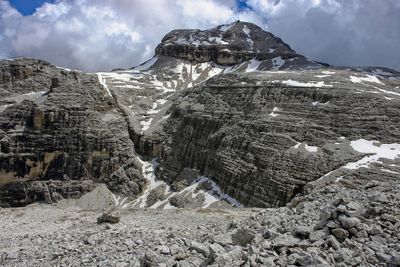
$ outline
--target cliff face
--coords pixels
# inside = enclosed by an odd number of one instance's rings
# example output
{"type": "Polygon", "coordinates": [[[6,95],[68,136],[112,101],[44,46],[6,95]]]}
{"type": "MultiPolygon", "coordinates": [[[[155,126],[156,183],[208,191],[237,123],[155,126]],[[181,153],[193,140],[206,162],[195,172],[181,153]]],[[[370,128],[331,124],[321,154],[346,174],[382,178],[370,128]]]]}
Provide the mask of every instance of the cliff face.
{"type": "Polygon", "coordinates": [[[31,59],[0,60],[0,183],[2,187],[0,197],[1,205],[24,205],[36,201],[52,202],[61,197],[75,197],[94,188],[94,182],[104,182],[115,192],[133,195],[140,193],[144,185],[139,163],[135,160],[133,147],[127,131],[127,125],[114,100],[99,82],[97,75],[89,74],[57,68],[43,61],[31,59]]]}
{"type": "Polygon", "coordinates": [[[400,72],[380,68],[338,68],[312,61],[294,51],[280,39],[253,24],[241,21],[207,30],[175,30],[165,36],[152,59],[132,69],[91,74],[61,69],[39,60],[25,59],[0,61],[0,198],[2,205],[24,205],[37,200],[51,202],[63,197],[75,197],[93,189],[97,182],[105,183],[115,194],[131,197],[116,204],[134,207],[209,207],[213,205],[272,207],[284,205],[298,193],[307,193],[313,188],[336,182],[351,183],[352,178],[373,179],[389,179],[400,174],[400,72]],[[139,163],[135,150],[145,158],[158,158],[159,164],[157,169],[155,161],[139,163]],[[218,198],[229,203],[210,203],[218,198]]]}
{"type": "MultiPolygon", "coordinates": [[[[241,22],[235,22],[228,25],[223,25],[207,30],[174,30],[166,35],[156,49],[156,55],[169,56],[197,62],[207,62],[212,61],[221,65],[235,65],[252,59],[263,60],[272,59],[279,56],[282,60],[304,58],[303,56],[297,54],[285,43],[281,39],[251,23],[241,22]]],[[[316,67],[318,64],[309,62],[316,67]]]]}
{"type": "Polygon", "coordinates": [[[374,165],[363,165],[363,161],[370,160],[362,153],[378,153],[372,149],[364,151],[353,145],[361,140],[377,140],[376,147],[394,143],[391,148],[396,155],[400,156],[400,151],[396,144],[400,139],[400,92],[398,88],[392,91],[397,82],[385,80],[385,84],[378,79],[370,82],[353,82],[368,77],[363,74],[342,70],[330,71],[311,70],[299,72],[273,73],[262,72],[243,74],[232,74],[214,77],[201,86],[182,93],[170,110],[171,114],[164,127],[165,147],[164,161],[159,170],[159,177],[171,182],[187,168],[196,169],[206,176],[215,179],[224,192],[237,199],[247,206],[270,207],[285,205],[296,193],[303,192],[305,184],[322,178],[319,182],[342,180],[362,175],[369,178],[397,176],[400,169],[399,162],[382,159],[374,165]]]}
{"type": "MultiPolygon", "coordinates": [[[[372,158],[381,155],[375,150],[388,145],[396,151],[395,144],[399,142],[399,72],[375,68],[339,68],[324,66],[297,54],[278,38],[252,24],[237,22],[229,25],[222,25],[209,30],[176,30],[166,35],[156,50],[156,55],[146,63],[130,70],[122,70],[103,74],[107,84],[130,121],[130,133],[136,149],[140,154],[150,157],[158,157],[161,162],[156,177],[165,181],[172,190],[182,191],[182,184],[188,186],[193,180],[188,173],[198,173],[214,180],[224,192],[233,197],[246,206],[271,207],[284,205],[298,193],[305,192],[316,186],[358,176],[373,177],[390,177],[398,173],[397,155],[365,166],[357,161],[371,161],[365,153],[374,152],[372,158]],[[357,143],[364,142],[382,142],[365,149],[357,149],[357,143]]],[[[159,188],[148,194],[163,195],[165,189],[159,188]]]]}

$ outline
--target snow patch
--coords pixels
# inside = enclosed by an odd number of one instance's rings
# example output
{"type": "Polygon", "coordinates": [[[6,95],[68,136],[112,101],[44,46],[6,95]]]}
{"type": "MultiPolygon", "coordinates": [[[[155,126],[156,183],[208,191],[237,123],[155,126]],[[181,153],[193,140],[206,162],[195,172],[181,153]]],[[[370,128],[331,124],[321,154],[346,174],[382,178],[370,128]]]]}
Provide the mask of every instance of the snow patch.
{"type": "Polygon", "coordinates": [[[351,82],[356,83],[360,83],[367,82],[374,83],[383,84],[376,76],[370,75],[366,75],[366,77],[364,77],[350,76],[350,78],[351,82]]]}
{"type": "Polygon", "coordinates": [[[102,74],[98,73],[97,72],[98,78],[98,79],[100,83],[106,90],[109,96],[112,97],[112,95],[106,83],[106,79],[104,78],[103,78],[102,74]]]}
{"type": "Polygon", "coordinates": [[[280,114],[274,113],[279,111],[281,110],[277,107],[274,107],[272,111],[269,115],[270,116],[275,117],[279,115],[280,114]]]}
{"type": "Polygon", "coordinates": [[[141,129],[143,132],[150,128],[150,126],[152,122],[153,118],[149,118],[148,120],[144,121],[140,121],[141,126],[142,124],[142,129],[141,129]]]}
{"type": "Polygon", "coordinates": [[[262,62],[255,59],[251,59],[245,71],[247,72],[251,72],[256,71],[261,63],[262,62]]]}
{"type": "Polygon", "coordinates": [[[350,146],[356,151],[362,153],[371,154],[373,155],[366,156],[360,160],[356,162],[352,162],[345,165],[344,168],[353,170],[358,169],[363,167],[368,168],[370,164],[378,162],[381,158],[394,160],[400,156],[400,144],[395,143],[391,144],[380,144],[376,141],[369,141],[364,139],[360,139],[355,141],[351,141],[350,146]]]}
{"type": "Polygon", "coordinates": [[[213,181],[210,179],[204,176],[200,176],[197,183],[201,181],[210,183],[212,189],[208,191],[205,191],[205,202],[203,206],[203,208],[205,208],[209,207],[212,203],[223,200],[238,208],[243,208],[244,206],[239,202],[235,199],[228,195],[222,192],[221,188],[213,181]]]}
{"type": "Polygon", "coordinates": [[[396,172],[391,170],[385,169],[381,169],[381,171],[387,172],[393,174],[400,174],[399,172],[396,172]]]}
{"type": "Polygon", "coordinates": [[[323,82],[325,81],[313,82],[311,82],[305,83],[289,79],[290,80],[282,81],[283,84],[289,85],[287,86],[304,87],[332,87],[332,85],[327,85],[323,82]]]}
{"type": "Polygon", "coordinates": [[[337,182],[338,182],[343,179],[343,176],[341,176],[337,178],[336,181],[337,182]]]}
{"type": "Polygon", "coordinates": [[[316,153],[318,151],[318,147],[316,146],[310,146],[305,143],[297,143],[296,145],[292,146],[292,148],[297,149],[301,148],[299,147],[304,147],[308,152],[312,153],[316,153]]]}
{"type": "Polygon", "coordinates": [[[392,91],[385,90],[377,87],[374,87],[381,92],[388,94],[397,95],[395,96],[400,96],[400,93],[399,93],[392,91]]]}
{"type": "Polygon", "coordinates": [[[250,34],[251,32],[249,28],[245,25],[244,24],[243,31],[247,36],[247,41],[250,45],[252,49],[253,48],[253,44],[254,44],[253,40],[251,38],[250,34]]]}
{"type": "Polygon", "coordinates": [[[171,190],[169,185],[162,181],[156,179],[155,172],[158,163],[156,158],[149,162],[143,160],[139,157],[137,157],[138,161],[142,164],[142,172],[147,182],[147,186],[143,194],[135,200],[128,202],[126,198],[115,196],[114,197],[115,206],[121,208],[146,208],[147,199],[152,190],[163,185],[165,188],[165,195],[169,197],[165,198],[167,199],[159,200],[148,208],[156,209],[161,207],[164,209],[176,209],[176,207],[170,204],[170,199],[175,196],[183,194],[184,195],[190,194],[194,197],[200,194],[204,194],[205,200],[202,205],[202,208],[207,208],[213,203],[223,200],[231,204],[232,206],[240,208],[245,207],[235,199],[224,193],[218,185],[213,181],[211,179],[204,176],[200,176],[187,187],[177,193],[171,190]],[[208,183],[209,190],[198,187],[204,183],[208,183]]]}
{"type": "Polygon", "coordinates": [[[322,103],[318,101],[313,101],[312,104],[314,106],[322,105],[326,105],[329,104],[329,101],[325,102],[327,103],[322,103]]]}
{"type": "Polygon", "coordinates": [[[323,74],[330,75],[334,74],[337,72],[327,71],[322,71],[323,74]]]}

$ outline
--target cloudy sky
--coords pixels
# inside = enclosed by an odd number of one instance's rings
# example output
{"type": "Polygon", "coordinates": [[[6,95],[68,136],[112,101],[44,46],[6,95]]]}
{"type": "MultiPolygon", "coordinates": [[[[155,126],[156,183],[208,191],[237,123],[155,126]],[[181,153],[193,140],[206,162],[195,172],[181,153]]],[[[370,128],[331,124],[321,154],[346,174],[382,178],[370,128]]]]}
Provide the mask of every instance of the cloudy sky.
{"type": "Polygon", "coordinates": [[[139,64],[151,57],[157,44],[166,33],[175,28],[195,28],[206,29],[239,19],[245,21],[253,22],[280,37],[298,52],[312,59],[338,65],[357,65],[384,66],[400,70],[400,0],[95,0],[0,0],[0,58],[8,58],[26,56],[44,59],[56,65],[88,71],[108,70],[119,67],[126,68],[139,64]]]}

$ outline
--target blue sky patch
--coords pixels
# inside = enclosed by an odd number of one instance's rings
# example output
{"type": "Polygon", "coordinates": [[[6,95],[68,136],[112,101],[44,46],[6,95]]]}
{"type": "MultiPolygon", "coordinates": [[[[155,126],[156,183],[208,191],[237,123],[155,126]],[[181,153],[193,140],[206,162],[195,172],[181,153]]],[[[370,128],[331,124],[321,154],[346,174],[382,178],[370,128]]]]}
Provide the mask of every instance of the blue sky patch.
{"type": "Polygon", "coordinates": [[[237,7],[239,11],[247,9],[251,9],[250,8],[248,5],[246,0],[237,0],[237,7]]]}
{"type": "Polygon", "coordinates": [[[54,0],[10,0],[10,4],[19,11],[22,15],[26,16],[31,15],[34,13],[37,8],[41,7],[44,3],[48,2],[53,3],[56,1],[54,0]]]}

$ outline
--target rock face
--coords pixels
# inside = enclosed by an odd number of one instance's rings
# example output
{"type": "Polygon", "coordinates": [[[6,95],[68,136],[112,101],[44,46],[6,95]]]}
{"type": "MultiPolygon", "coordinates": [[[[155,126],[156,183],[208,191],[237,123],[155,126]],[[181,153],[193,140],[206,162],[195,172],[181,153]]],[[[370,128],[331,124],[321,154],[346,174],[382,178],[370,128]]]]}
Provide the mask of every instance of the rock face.
{"type": "Polygon", "coordinates": [[[110,189],[121,194],[136,195],[141,192],[145,182],[140,171],[140,164],[135,160],[133,146],[129,138],[126,122],[114,100],[100,83],[96,75],[61,69],[39,60],[30,59],[0,60],[0,142],[1,146],[0,157],[0,204],[15,206],[28,204],[34,201],[52,202],[62,197],[75,197],[94,188],[94,182],[105,182],[110,189]]]}
{"type": "Polygon", "coordinates": [[[266,32],[256,25],[249,23],[238,21],[228,25],[221,25],[212,29],[206,30],[174,30],[166,35],[156,49],[156,55],[161,55],[179,58],[197,62],[207,62],[211,61],[223,65],[235,65],[251,59],[264,60],[279,57],[282,59],[294,59],[300,57],[304,60],[304,57],[295,53],[290,47],[279,38],[268,32],[266,32]]]}
{"type": "MultiPolygon", "coordinates": [[[[115,193],[132,198],[118,198],[116,206],[138,208],[198,208],[234,206],[278,207],[284,205],[296,195],[337,182],[349,183],[356,177],[391,179],[400,174],[400,104],[400,72],[381,68],[339,68],[316,62],[298,54],[277,37],[253,24],[239,21],[207,30],[176,30],[166,35],[156,49],[154,57],[139,66],[126,70],[88,74],[60,69],[41,61],[28,59],[0,62],[0,69],[0,174],[2,186],[0,200],[11,205],[23,205],[38,200],[49,202],[65,197],[75,197],[96,187],[97,182],[105,183],[115,193]],[[157,160],[140,162],[134,150],[144,157],[157,160]]],[[[337,228],[332,235],[342,240],[348,234],[337,228]]]]}
{"type": "Polygon", "coordinates": [[[400,105],[400,90],[394,87],[398,82],[376,80],[361,84],[350,80],[364,79],[365,75],[348,71],[333,70],[323,81],[309,82],[318,80],[322,70],[310,70],[300,72],[272,73],[265,72],[232,74],[214,77],[200,86],[183,92],[170,109],[171,114],[160,133],[160,138],[165,137],[164,161],[159,170],[159,176],[168,181],[172,181],[186,168],[197,169],[205,176],[214,178],[224,191],[247,206],[269,207],[282,206],[296,194],[302,192],[305,185],[320,178],[348,179],[354,175],[387,176],[398,175],[397,171],[384,171],[393,168],[400,169],[394,160],[400,156],[400,151],[397,143],[400,138],[400,105]],[[363,156],[360,152],[376,154],[388,158],[388,163],[378,162],[376,167],[367,165],[360,169],[368,158],[363,156]],[[357,142],[369,143],[361,138],[382,142],[371,146],[372,151],[358,149],[357,142]],[[374,150],[392,143],[393,157],[387,157],[374,150]]]}

